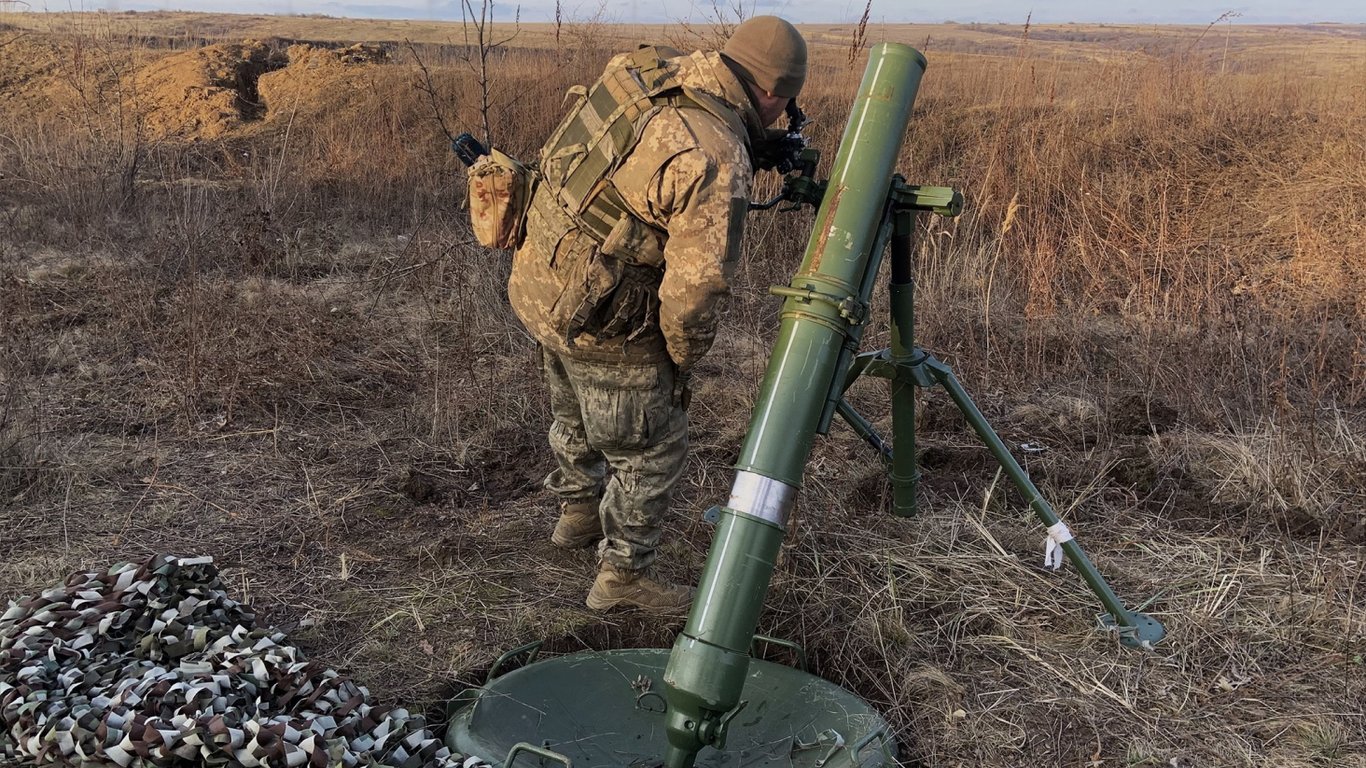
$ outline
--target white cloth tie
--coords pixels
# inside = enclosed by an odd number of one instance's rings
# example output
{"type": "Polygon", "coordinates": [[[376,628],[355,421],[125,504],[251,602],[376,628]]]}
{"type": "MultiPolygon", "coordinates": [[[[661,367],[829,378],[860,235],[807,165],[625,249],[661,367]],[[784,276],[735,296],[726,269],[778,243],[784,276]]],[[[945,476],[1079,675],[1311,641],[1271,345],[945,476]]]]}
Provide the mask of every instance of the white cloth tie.
{"type": "Polygon", "coordinates": [[[1044,566],[1053,570],[1058,570],[1062,565],[1064,558],[1064,551],[1061,545],[1073,539],[1069,529],[1064,522],[1060,521],[1047,528],[1048,536],[1045,543],[1045,553],[1044,566]]]}

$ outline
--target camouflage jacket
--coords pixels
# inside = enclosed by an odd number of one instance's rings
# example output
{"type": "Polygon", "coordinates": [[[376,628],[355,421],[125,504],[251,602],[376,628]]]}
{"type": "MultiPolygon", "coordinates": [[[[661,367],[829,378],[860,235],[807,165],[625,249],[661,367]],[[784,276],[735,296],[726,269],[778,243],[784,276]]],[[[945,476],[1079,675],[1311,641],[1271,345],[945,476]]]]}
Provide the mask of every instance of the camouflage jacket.
{"type": "Polygon", "coordinates": [[[600,252],[597,240],[575,226],[542,185],[533,198],[528,216],[526,241],[514,256],[508,294],[513,308],[529,332],[546,347],[574,358],[602,362],[656,362],[671,358],[680,369],[689,369],[707,352],[714,338],[720,305],[727,296],[738,257],[753,176],[749,137],[762,138],[764,128],[741,83],[715,52],[698,52],[668,60],[683,85],[718,98],[738,116],[750,135],[738,137],[726,121],[700,108],[666,106],[637,129],[639,141],[608,178],[630,210],[662,244],[662,264],[625,264],[600,252]],[[571,320],[588,295],[594,298],[596,315],[588,332],[570,334],[571,320]]]}

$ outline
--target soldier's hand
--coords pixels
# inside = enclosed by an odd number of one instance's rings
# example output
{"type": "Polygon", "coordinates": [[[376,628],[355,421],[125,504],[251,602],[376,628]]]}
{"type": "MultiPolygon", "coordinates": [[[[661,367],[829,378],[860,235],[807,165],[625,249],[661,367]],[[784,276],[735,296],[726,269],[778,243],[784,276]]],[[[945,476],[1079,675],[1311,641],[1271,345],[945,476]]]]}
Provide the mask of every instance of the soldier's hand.
{"type": "Polygon", "coordinates": [[[691,376],[691,371],[686,369],[681,369],[675,366],[674,374],[673,395],[673,401],[676,406],[686,410],[688,409],[690,402],[692,393],[690,384],[691,376]]]}

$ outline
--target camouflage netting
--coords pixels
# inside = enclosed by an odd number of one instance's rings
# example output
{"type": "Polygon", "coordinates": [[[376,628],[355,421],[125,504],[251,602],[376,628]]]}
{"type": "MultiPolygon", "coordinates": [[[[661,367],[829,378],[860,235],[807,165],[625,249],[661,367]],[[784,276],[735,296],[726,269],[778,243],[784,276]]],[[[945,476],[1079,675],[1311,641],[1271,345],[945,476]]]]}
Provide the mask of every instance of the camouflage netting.
{"type": "Polygon", "coordinates": [[[374,706],[366,688],[315,661],[307,661],[282,632],[255,626],[253,613],[226,595],[210,559],[157,556],[140,565],[123,564],[106,571],[77,572],[62,585],[12,603],[0,619],[0,763],[15,760],[40,765],[109,764],[132,768],[197,765],[284,768],[387,765],[402,768],[475,768],[481,761],[453,754],[425,727],[424,719],[403,709],[374,706]]]}

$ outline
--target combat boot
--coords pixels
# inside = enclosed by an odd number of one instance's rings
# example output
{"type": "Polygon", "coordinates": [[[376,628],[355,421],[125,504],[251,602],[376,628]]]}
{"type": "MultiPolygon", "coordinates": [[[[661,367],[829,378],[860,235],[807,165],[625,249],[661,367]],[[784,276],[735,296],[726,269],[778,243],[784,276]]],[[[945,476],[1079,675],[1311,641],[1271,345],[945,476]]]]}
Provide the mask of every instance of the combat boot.
{"type": "Polygon", "coordinates": [[[623,569],[604,562],[600,571],[587,596],[586,603],[591,610],[604,611],[617,607],[626,606],[638,608],[650,613],[679,613],[685,611],[692,602],[694,592],[692,588],[679,586],[655,580],[648,571],[623,569]]]}
{"type": "Polygon", "coordinates": [[[580,549],[593,545],[604,537],[599,511],[599,500],[580,500],[576,501],[562,501],[560,507],[560,515],[550,539],[555,546],[565,549],[580,549]]]}

